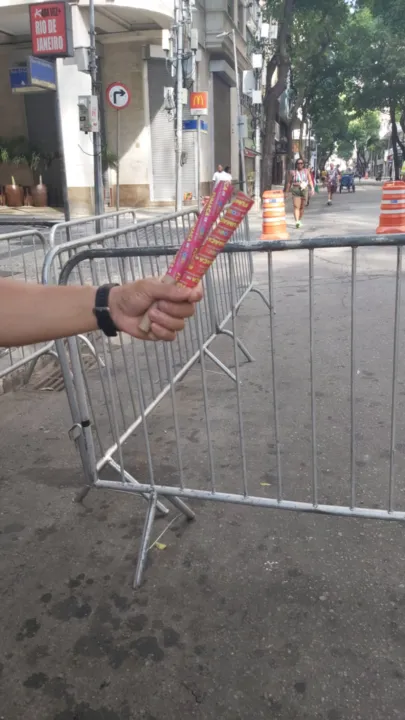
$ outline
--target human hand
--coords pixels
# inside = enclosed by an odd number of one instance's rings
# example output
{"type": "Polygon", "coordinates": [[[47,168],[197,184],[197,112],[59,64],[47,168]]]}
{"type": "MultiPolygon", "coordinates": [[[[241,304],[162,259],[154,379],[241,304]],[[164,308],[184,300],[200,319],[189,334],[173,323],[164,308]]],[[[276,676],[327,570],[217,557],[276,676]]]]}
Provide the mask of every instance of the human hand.
{"type": "Polygon", "coordinates": [[[195,303],[200,301],[203,295],[201,283],[193,290],[163,283],[159,279],[150,277],[135,282],[115,287],[110,290],[109,305],[111,317],[118,329],[142,340],[157,340],[174,341],[176,333],[184,329],[186,319],[193,316],[195,311],[195,303]],[[146,333],[139,327],[145,313],[148,309],[151,322],[150,330],[146,333]],[[155,303],[157,303],[154,307],[150,307],[155,303]]]}

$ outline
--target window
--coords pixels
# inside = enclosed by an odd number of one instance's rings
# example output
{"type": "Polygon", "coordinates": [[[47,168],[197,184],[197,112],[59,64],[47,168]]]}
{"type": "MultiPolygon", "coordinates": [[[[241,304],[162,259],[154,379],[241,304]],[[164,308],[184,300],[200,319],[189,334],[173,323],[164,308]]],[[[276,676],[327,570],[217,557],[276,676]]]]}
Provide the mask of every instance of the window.
{"type": "Polygon", "coordinates": [[[234,4],[233,0],[227,0],[227,11],[228,15],[232,18],[233,21],[234,15],[234,4]]]}

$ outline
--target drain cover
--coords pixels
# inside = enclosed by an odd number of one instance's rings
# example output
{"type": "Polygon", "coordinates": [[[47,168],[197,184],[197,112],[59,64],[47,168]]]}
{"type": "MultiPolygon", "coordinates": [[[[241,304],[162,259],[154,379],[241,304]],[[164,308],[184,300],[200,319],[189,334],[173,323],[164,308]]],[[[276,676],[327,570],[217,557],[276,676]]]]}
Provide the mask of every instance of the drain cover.
{"type": "MultiPolygon", "coordinates": [[[[58,362],[55,360],[55,364],[52,362],[34,372],[30,385],[32,390],[39,391],[54,391],[59,392],[64,389],[64,379],[58,362]]],[[[82,359],[85,370],[90,370],[97,366],[97,361],[94,356],[89,354],[90,355],[84,355],[82,359]]]]}

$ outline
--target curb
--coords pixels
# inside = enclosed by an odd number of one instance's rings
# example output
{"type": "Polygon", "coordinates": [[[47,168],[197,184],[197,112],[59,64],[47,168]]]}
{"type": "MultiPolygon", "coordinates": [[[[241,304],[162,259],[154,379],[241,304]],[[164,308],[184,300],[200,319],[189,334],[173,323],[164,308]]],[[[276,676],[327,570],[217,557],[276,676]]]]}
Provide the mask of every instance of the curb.
{"type": "Polygon", "coordinates": [[[14,216],[9,217],[0,215],[0,225],[19,225],[17,226],[26,225],[33,226],[52,227],[57,224],[64,221],[62,220],[56,220],[51,219],[25,216],[18,217],[14,216]]]}

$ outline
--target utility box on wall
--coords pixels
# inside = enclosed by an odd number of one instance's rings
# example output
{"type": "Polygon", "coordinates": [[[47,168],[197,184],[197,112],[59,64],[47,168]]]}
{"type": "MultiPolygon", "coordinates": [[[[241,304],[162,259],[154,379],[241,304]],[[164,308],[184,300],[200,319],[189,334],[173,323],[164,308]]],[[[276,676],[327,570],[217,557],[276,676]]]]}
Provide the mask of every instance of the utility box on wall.
{"type": "Polygon", "coordinates": [[[87,133],[94,132],[99,132],[100,128],[98,104],[98,97],[94,96],[79,96],[79,103],[78,101],[79,111],[80,131],[87,133]]]}

